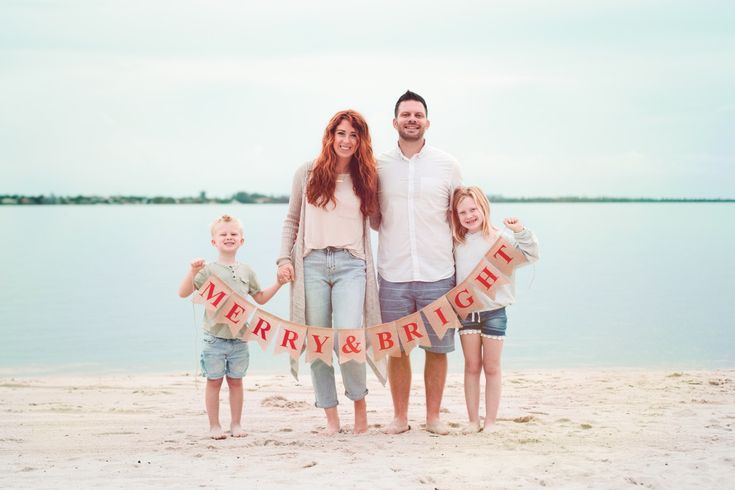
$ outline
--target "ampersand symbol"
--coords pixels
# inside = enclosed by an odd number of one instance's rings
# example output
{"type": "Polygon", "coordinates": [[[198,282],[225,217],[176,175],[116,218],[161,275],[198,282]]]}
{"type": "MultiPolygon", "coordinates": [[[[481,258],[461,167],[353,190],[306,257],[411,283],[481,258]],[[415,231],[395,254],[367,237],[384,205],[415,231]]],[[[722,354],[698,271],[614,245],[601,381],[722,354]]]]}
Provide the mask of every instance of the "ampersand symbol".
{"type": "Polygon", "coordinates": [[[355,336],[347,336],[345,343],[342,347],[342,352],[346,354],[353,353],[360,353],[360,346],[361,342],[355,342],[356,338],[355,336]]]}

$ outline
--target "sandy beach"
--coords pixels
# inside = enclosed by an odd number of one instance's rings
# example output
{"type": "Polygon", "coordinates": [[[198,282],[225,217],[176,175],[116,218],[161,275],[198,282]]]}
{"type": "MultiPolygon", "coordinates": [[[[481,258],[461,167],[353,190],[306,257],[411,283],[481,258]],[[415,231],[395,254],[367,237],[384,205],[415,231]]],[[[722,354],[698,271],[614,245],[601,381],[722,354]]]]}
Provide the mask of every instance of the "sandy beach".
{"type": "MultiPolygon", "coordinates": [[[[249,436],[216,441],[208,439],[203,400],[204,382],[186,374],[18,377],[6,372],[0,379],[0,488],[174,487],[179,488],[285,488],[298,485],[304,488],[427,488],[450,489],[487,488],[728,488],[735,479],[735,370],[689,371],[622,369],[585,369],[577,370],[506,370],[499,422],[495,432],[464,435],[459,432],[466,419],[461,374],[449,374],[442,415],[455,432],[439,437],[423,430],[423,383],[415,374],[410,413],[412,430],[397,436],[385,436],[380,429],[392,419],[389,390],[370,378],[368,403],[370,432],[358,437],[347,432],[327,439],[314,433],[324,425],[322,411],[314,408],[308,375],[298,384],[286,375],[251,375],[246,378],[244,426],[249,436]]],[[[343,400],[340,408],[344,429],[351,430],[351,408],[343,400]]],[[[227,392],[223,389],[222,424],[229,426],[227,392]]]]}

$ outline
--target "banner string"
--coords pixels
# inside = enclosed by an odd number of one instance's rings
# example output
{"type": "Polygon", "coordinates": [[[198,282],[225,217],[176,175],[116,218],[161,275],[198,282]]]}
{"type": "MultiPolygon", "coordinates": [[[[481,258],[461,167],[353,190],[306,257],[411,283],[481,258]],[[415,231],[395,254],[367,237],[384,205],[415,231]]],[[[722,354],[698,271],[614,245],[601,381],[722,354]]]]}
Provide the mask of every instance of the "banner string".
{"type": "MultiPolygon", "coordinates": [[[[194,382],[195,390],[199,392],[199,370],[200,366],[199,359],[198,344],[199,324],[198,326],[196,307],[195,303],[192,300],[193,323],[194,327],[193,332],[193,345],[194,367],[194,382]]],[[[193,280],[192,283],[196,293],[196,287],[193,280]]]]}
{"type": "Polygon", "coordinates": [[[531,264],[532,270],[532,274],[531,278],[529,282],[528,288],[529,292],[531,290],[535,279],[536,273],[536,264],[534,263],[531,264]]]}
{"type": "MultiPolygon", "coordinates": [[[[530,264],[532,268],[532,275],[528,285],[529,292],[532,288],[533,284],[535,280],[536,272],[536,264],[532,262],[530,264]]],[[[510,229],[506,226],[505,225],[503,229],[510,229]]],[[[522,249],[521,252],[523,253],[522,249]]]]}

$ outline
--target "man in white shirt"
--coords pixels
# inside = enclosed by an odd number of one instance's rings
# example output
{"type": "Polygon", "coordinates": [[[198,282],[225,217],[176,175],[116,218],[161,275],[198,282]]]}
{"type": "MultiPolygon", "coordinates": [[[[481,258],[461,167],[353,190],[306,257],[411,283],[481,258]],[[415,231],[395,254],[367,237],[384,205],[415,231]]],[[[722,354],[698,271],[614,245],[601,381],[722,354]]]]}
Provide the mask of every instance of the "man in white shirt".
{"type": "MultiPolygon", "coordinates": [[[[378,266],[382,322],[390,322],[420,310],[451,290],[455,284],[453,244],[449,215],[452,191],[461,184],[459,165],[454,157],[426,144],[424,134],[430,125],[426,103],[420,95],[407,90],[398,100],[395,107],[393,125],[399,136],[397,148],[378,156],[379,192],[380,208],[378,266]]],[[[448,433],[447,426],[440,421],[441,401],[447,373],[447,353],[454,350],[454,330],[449,330],[441,340],[428,323],[424,320],[432,346],[425,348],[426,426],[428,431],[443,435],[448,433]]],[[[384,431],[397,435],[410,429],[407,418],[411,383],[411,358],[402,351],[402,357],[389,357],[388,374],[394,407],[394,420],[384,431]]]]}

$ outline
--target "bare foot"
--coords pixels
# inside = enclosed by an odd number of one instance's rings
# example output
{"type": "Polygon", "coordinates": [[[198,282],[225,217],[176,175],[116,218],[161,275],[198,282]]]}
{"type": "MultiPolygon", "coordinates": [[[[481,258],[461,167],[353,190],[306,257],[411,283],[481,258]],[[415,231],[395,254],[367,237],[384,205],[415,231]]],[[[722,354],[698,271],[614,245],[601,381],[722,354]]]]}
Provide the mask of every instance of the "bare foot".
{"type": "Polygon", "coordinates": [[[466,426],[462,428],[462,433],[465,434],[479,433],[482,429],[478,420],[473,422],[471,420],[466,426]]]}
{"type": "Polygon", "coordinates": [[[445,423],[440,420],[436,420],[429,423],[427,420],[426,427],[426,431],[439,435],[449,435],[449,429],[445,423]]]}
{"type": "Polygon", "coordinates": [[[483,432],[487,434],[498,432],[498,426],[493,422],[491,423],[486,423],[483,428],[483,432]]]}
{"type": "Polygon", "coordinates": [[[211,426],[210,429],[210,438],[212,439],[219,440],[226,439],[226,435],[222,430],[221,426],[217,425],[215,426],[211,426]]]}
{"type": "Polygon", "coordinates": [[[338,412],[336,406],[324,409],[327,420],[327,424],[324,430],[319,431],[319,434],[325,436],[332,436],[340,432],[341,432],[341,425],[338,412]]]}
{"type": "Polygon", "coordinates": [[[319,435],[323,436],[327,436],[327,437],[336,435],[336,434],[341,432],[341,429],[339,425],[335,426],[328,424],[326,428],[318,432],[319,435]]]}
{"type": "Polygon", "coordinates": [[[405,420],[394,419],[383,431],[385,434],[394,435],[403,433],[409,431],[411,428],[405,420]]]}
{"type": "Polygon", "coordinates": [[[240,424],[231,424],[231,433],[232,437],[243,437],[247,436],[247,433],[241,428],[240,424]]]}

